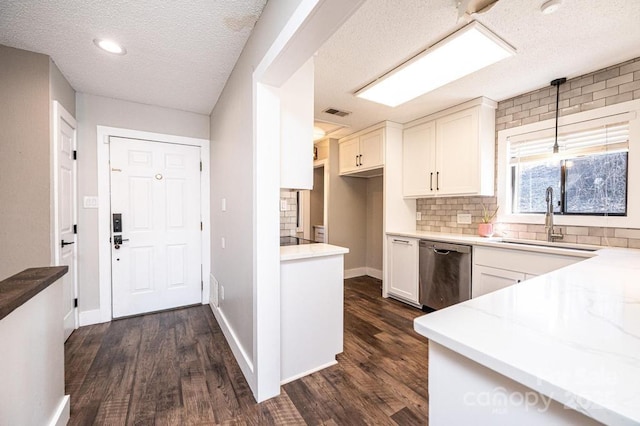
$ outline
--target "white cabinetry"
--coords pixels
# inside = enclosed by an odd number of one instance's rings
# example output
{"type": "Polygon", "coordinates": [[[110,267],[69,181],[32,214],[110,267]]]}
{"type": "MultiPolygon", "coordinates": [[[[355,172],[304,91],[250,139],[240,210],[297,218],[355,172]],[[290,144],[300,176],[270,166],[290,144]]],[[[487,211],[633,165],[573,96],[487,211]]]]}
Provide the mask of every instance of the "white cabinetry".
{"type": "Polygon", "coordinates": [[[585,257],[536,252],[532,251],[475,246],[473,254],[472,283],[472,297],[474,298],[552,271],[567,266],[585,259],[585,257]]]}
{"type": "Polygon", "coordinates": [[[312,58],[284,83],[279,90],[280,104],[280,133],[281,137],[280,156],[280,187],[295,189],[313,189],[313,118],[314,63],[312,58]]]}
{"type": "Polygon", "coordinates": [[[370,172],[366,175],[372,176],[371,171],[382,168],[384,164],[384,133],[382,129],[380,129],[358,136],[346,138],[340,141],[339,150],[339,165],[340,175],[357,174],[364,172],[370,172]]]}
{"type": "Polygon", "coordinates": [[[392,236],[388,236],[389,263],[389,282],[387,287],[387,291],[390,296],[397,297],[417,305],[418,301],[418,256],[419,250],[418,239],[392,236]]]}
{"type": "Polygon", "coordinates": [[[404,130],[403,135],[403,195],[406,197],[417,197],[435,194],[436,188],[434,179],[435,179],[436,140],[435,133],[436,126],[434,121],[432,121],[404,130]]]}
{"type": "Polygon", "coordinates": [[[484,98],[478,99],[407,124],[403,136],[403,195],[408,198],[415,198],[433,196],[481,195],[493,195],[494,187],[495,123],[495,102],[484,98]]]}
{"type": "Polygon", "coordinates": [[[507,287],[525,280],[526,278],[526,274],[522,272],[512,271],[480,265],[476,265],[474,268],[474,273],[472,291],[474,297],[485,294],[507,287]]]}

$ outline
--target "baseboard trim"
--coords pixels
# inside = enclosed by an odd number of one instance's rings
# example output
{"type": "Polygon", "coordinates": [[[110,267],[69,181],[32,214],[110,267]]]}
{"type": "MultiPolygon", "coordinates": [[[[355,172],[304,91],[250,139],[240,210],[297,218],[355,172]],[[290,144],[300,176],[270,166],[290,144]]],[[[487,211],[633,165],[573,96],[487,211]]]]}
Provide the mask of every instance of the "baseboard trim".
{"type": "Polygon", "coordinates": [[[68,422],[70,418],[70,395],[65,395],[59,405],[54,414],[50,423],[50,426],[65,426],[68,422]]]}
{"type": "Polygon", "coordinates": [[[334,360],[330,362],[312,369],[308,371],[295,375],[289,378],[283,379],[279,384],[284,385],[291,382],[321,370],[328,367],[338,364],[339,363],[335,360],[334,360]]]}
{"type": "Polygon", "coordinates": [[[366,275],[366,268],[364,267],[359,267],[361,268],[357,268],[349,269],[344,271],[344,278],[346,279],[358,277],[366,275]]]}
{"type": "Polygon", "coordinates": [[[349,269],[344,271],[344,278],[346,279],[358,277],[363,276],[369,276],[378,279],[382,280],[383,275],[382,271],[374,268],[366,267],[355,268],[349,269]]]}
{"type": "Polygon", "coordinates": [[[225,316],[223,312],[211,303],[208,304],[213,313],[230,347],[239,366],[251,388],[253,391],[255,382],[254,366],[246,352],[240,344],[234,332],[229,326],[225,316]]]}
{"type": "Polygon", "coordinates": [[[97,324],[107,322],[110,320],[104,321],[102,320],[101,311],[100,309],[93,309],[95,310],[81,311],[79,313],[79,326],[85,326],[97,324]]]}
{"type": "Polygon", "coordinates": [[[398,301],[409,305],[419,309],[422,309],[423,306],[414,302],[410,301],[399,296],[394,295],[390,293],[388,294],[388,298],[391,298],[398,301]]]}
{"type": "Polygon", "coordinates": [[[366,269],[366,275],[377,279],[382,280],[383,275],[382,270],[377,269],[368,267],[366,269]]]}

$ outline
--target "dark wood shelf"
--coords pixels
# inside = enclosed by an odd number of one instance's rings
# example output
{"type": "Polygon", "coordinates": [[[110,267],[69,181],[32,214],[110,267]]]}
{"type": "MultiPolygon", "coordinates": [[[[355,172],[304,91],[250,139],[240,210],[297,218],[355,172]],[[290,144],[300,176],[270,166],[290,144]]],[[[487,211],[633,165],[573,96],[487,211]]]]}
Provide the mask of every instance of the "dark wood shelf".
{"type": "Polygon", "coordinates": [[[68,270],[68,266],[58,266],[53,267],[29,268],[0,282],[0,320],[25,303],[33,297],[63,276],[68,270]]]}

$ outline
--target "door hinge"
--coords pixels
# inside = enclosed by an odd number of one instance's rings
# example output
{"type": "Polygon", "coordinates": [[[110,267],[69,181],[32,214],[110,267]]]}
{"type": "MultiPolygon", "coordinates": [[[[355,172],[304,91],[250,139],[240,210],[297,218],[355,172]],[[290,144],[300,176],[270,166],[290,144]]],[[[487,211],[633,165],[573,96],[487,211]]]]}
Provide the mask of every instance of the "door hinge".
{"type": "Polygon", "coordinates": [[[201,290],[203,290],[203,281],[201,281],[201,290]]]}
{"type": "Polygon", "coordinates": [[[76,160],[77,160],[77,150],[74,150],[73,153],[73,159],[76,160]]]}
{"type": "Polygon", "coordinates": [[[200,223],[201,227],[201,232],[203,229],[203,222],[200,223]]]}
{"type": "Polygon", "coordinates": [[[200,171],[204,170],[203,169],[203,164],[201,160],[200,162],[200,171]]]}
{"type": "Polygon", "coordinates": [[[73,233],[76,234],[78,233],[77,228],[78,230],[78,226],[79,225],[75,224],[73,226],[73,233]]]}
{"type": "Polygon", "coordinates": [[[78,306],[78,300],[76,297],[74,300],[74,308],[77,308],[78,306]]]}

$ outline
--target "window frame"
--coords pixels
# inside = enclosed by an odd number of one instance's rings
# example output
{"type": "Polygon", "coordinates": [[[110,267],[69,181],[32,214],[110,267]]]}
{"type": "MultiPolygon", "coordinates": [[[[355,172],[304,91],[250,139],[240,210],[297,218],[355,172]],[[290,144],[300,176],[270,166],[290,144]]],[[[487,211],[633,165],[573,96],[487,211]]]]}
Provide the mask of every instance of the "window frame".
{"type": "MultiPolygon", "coordinates": [[[[640,99],[560,117],[558,125],[562,127],[569,126],[586,127],[590,125],[585,122],[621,115],[625,121],[629,121],[629,146],[627,168],[627,215],[555,214],[554,221],[556,225],[565,226],[588,226],[634,228],[640,227],[640,99]]],[[[529,133],[549,131],[555,129],[555,117],[544,121],[497,131],[497,193],[498,205],[503,206],[499,212],[497,221],[504,223],[544,224],[544,213],[511,213],[512,204],[511,167],[509,156],[509,138],[517,138],[529,133]]]]}

